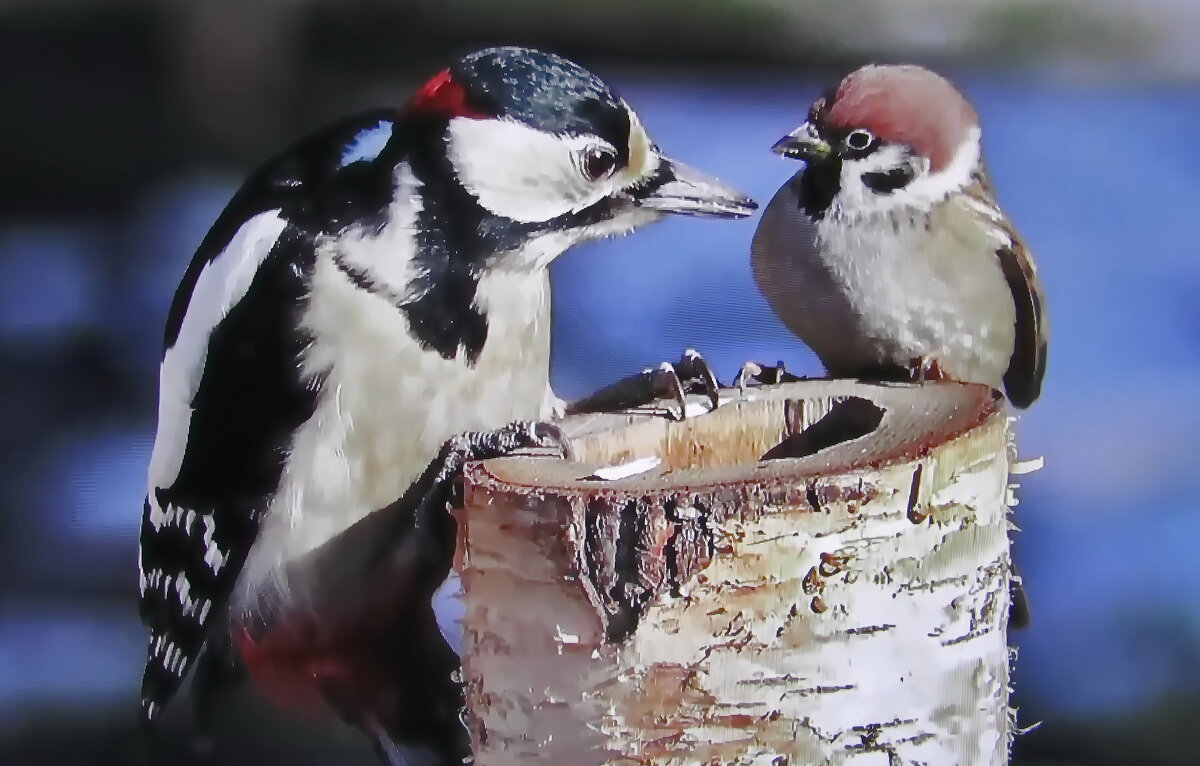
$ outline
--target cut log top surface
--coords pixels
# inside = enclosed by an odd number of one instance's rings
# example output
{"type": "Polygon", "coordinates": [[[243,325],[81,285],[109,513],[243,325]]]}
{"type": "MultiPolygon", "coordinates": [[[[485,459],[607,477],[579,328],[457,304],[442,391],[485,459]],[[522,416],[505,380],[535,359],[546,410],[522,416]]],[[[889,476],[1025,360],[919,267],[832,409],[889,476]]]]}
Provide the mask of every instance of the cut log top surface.
{"type": "Polygon", "coordinates": [[[661,491],[697,490],[738,483],[765,485],[811,476],[841,474],[912,460],[993,417],[1004,416],[1004,400],[989,388],[971,384],[870,384],[838,380],[810,380],[787,384],[722,391],[720,408],[710,413],[704,397],[689,397],[689,418],[674,422],[663,408],[648,407],[633,411],[567,417],[562,424],[577,451],[577,462],[540,458],[512,457],[469,466],[468,484],[491,490],[529,488],[558,494],[628,492],[642,495],[661,491]],[[653,456],[662,459],[656,468],[628,478],[608,481],[592,477],[598,468],[653,456]]]}

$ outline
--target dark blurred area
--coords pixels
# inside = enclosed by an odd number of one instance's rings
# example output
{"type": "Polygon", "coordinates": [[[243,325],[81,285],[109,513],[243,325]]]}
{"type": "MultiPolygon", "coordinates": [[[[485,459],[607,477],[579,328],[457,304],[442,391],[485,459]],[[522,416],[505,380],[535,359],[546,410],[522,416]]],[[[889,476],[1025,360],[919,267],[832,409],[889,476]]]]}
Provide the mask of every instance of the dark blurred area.
{"type": "MultiPolygon", "coordinates": [[[[999,196],[1037,256],[1052,319],[1050,367],[1044,396],[1017,426],[1022,456],[1046,456],[1046,469],[1021,478],[1017,552],[1032,605],[1032,627],[1018,634],[1015,683],[1020,725],[1043,724],[1016,741],[1017,764],[1195,764],[1190,726],[1200,719],[1200,568],[1194,563],[1200,516],[1191,492],[1200,409],[1191,393],[1200,365],[1200,229],[1191,225],[1200,207],[1200,6],[1192,0],[923,0],[901,4],[882,0],[608,0],[305,1],[0,0],[0,382],[0,472],[0,764],[315,764],[371,762],[355,735],[321,720],[276,717],[247,695],[220,713],[211,739],[193,738],[183,704],[148,747],[135,726],[135,696],[146,644],[136,615],[136,537],[154,426],[162,325],[172,293],[196,245],[248,169],[311,127],[359,108],[400,104],[418,83],[463,53],[489,44],[516,43],[549,48],[583,63],[617,85],[666,151],[766,201],[796,168],[768,152],[826,84],[865,60],[914,61],[936,67],[961,85],[981,112],[985,144],[999,196]]],[[[571,252],[555,265],[554,387],[568,399],[695,346],[728,378],[745,359],[785,360],[794,372],[820,374],[813,356],[776,321],[753,287],[747,260],[754,224],[677,220],[571,252]]]]}

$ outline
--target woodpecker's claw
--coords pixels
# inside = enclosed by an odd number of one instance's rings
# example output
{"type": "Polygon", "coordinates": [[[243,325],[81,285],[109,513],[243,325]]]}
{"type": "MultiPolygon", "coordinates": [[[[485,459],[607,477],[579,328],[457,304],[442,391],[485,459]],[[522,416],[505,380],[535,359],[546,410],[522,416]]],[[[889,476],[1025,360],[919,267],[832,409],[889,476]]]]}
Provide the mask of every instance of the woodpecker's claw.
{"type": "Polygon", "coordinates": [[[734,387],[744,394],[746,389],[751,383],[759,385],[772,385],[799,381],[801,378],[786,371],[784,363],[781,359],[773,366],[767,366],[751,361],[744,363],[734,380],[734,387]]]}
{"type": "Polygon", "coordinates": [[[688,349],[676,364],[665,362],[659,366],[622,379],[567,407],[567,414],[607,412],[637,408],[661,399],[671,399],[677,406],[677,411],[671,411],[672,418],[678,421],[687,418],[687,394],[702,393],[707,397],[713,410],[719,403],[720,382],[707,362],[696,350],[688,349]]]}
{"type": "Polygon", "coordinates": [[[576,453],[570,440],[558,425],[546,422],[536,421],[528,424],[529,443],[522,446],[534,448],[544,448],[558,451],[563,460],[572,461],[576,459],[576,453]]]}
{"type": "Polygon", "coordinates": [[[535,448],[544,448],[558,451],[564,459],[574,460],[574,451],[568,438],[556,424],[538,421],[517,421],[491,431],[464,433],[449,440],[443,447],[442,459],[447,475],[459,469],[467,462],[475,460],[484,460],[507,456],[520,449],[535,448]]]}
{"type": "Polygon", "coordinates": [[[650,375],[650,388],[651,400],[664,396],[673,399],[678,406],[678,414],[672,414],[673,419],[680,421],[685,420],[687,415],[686,408],[687,404],[685,387],[682,379],[672,364],[664,362],[655,370],[647,370],[644,374],[650,375]]]}

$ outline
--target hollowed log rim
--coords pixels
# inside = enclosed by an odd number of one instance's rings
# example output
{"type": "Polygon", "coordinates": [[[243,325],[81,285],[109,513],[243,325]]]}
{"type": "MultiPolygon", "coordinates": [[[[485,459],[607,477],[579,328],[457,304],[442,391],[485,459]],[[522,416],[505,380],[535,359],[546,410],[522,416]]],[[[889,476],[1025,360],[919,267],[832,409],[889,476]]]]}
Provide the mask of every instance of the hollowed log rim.
{"type": "Polygon", "coordinates": [[[676,422],[666,416],[667,409],[650,407],[625,412],[567,417],[562,424],[582,459],[573,462],[551,457],[511,457],[470,464],[465,469],[466,490],[614,500],[616,496],[644,499],[714,493],[753,486],[761,491],[823,477],[842,476],[920,459],[939,446],[958,438],[992,418],[1005,416],[1004,397],[987,386],[949,382],[914,384],[879,384],[823,379],[751,388],[743,395],[733,389],[723,390],[720,408],[676,422]],[[864,397],[886,411],[876,430],[805,457],[759,460],[770,447],[797,431],[795,419],[807,410],[821,413],[839,398],[864,397]],[[683,445],[720,452],[740,448],[745,454],[732,463],[691,467],[673,464],[666,453],[683,445]],[[664,456],[663,465],[645,474],[611,482],[586,478],[605,465],[651,455],[664,456]],[[730,417],[743,433],[730,436],[730,417]]]}

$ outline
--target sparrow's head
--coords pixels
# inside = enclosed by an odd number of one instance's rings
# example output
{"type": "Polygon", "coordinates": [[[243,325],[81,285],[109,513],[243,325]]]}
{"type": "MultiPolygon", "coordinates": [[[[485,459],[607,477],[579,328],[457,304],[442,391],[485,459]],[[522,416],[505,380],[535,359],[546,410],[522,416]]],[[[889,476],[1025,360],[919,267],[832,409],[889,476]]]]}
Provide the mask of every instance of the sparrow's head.
{"type": "Polygon", "coordinates": [[[852,72],[811,107],[807,121],[772,147],[777,154],[807,162],[806,170],[797,180],[802,206],[811,217],[820,218],[832,210],[834,215],[855,216],[883,212],[902,206],[926,209],[967,184],[980,161],[980,132],[977,114],[962,94],[946,79],[924,68],[911,65],[869,65],[852,72]]]}
{"type": "Polygon", "coordinates": [[[480,215],[482,227],[526,238],[549,234],[573,242],[631,230],[668,213],[723,217],[746,217],[757,207],[751,199],[717,181],[671,160],[651,140],[634,110],[594,74],[557,55],[520,47],[500,47],[472,53],[425,84],[405,108],[409,120],[433,128],[442,146],[445,173],[480,215]]]}

